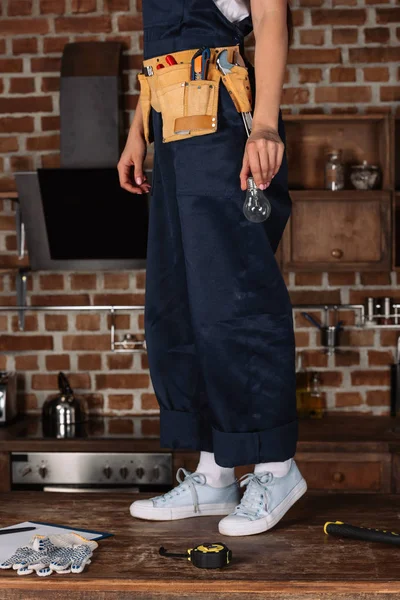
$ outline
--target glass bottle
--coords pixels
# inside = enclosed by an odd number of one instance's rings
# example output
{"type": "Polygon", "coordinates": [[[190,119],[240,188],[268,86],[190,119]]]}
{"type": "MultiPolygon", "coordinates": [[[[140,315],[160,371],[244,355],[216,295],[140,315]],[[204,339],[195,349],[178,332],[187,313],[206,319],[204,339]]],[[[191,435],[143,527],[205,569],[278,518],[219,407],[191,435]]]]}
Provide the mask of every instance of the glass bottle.
{"type": "Polygon", "coordinates": [[[325,164],[325,189],[335,191],[340,190],[344,188],[344,167],[342,161],[342,154],[341,150],[335,150],[333,149],[327,152],[327,156],[325,164]]]}
{"type": "Polygon", "coordinates": [[[303,355],[299,351],[298,356],[296,374],[296,400],[297,414],[299,419],[307,417],[309,412],[309,398],[311,389],[310,388],[310,373],[304,369],[303,362],[303,355]]]}
{"type": "Polygon", "coordinates": [[[321,382],[319,373],[314,372],[311,380],[311,388],[309,396],[309,407],[308,405],[309,413],[310,418],[322,418],[324,413],[323,400],[321,389],[321,382]]]}

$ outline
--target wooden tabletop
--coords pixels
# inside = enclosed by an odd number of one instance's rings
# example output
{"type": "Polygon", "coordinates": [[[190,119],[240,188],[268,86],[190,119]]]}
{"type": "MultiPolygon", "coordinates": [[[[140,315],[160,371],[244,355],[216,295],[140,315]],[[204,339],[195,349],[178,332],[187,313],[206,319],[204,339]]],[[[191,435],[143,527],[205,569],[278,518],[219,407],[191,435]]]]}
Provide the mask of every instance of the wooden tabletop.
{"type": "Polygon", "coordinates": [[[219,517],[202,517],[170,522],[152,522],[134,519],[129,514],[129,503],[138,496],[123,494],[62,494],[38,492],[14,492],[0,495],[0,527],[28,520],[36,520],[112,532],[114,537],[100,541],[91,563],[81,575],[52,575],[45,579],[35,575],[19,576],[12,571],[0,571],[0,598],[7,600],[69,599],[76,600],[183,598],[188,599],[200,598],[214,600],[231,597],[239,599],[257,598],[326,599],[353,599],[388,598],[385,593],[398,599],[400,592],[399,549],[390,545],[354,541],[325,536],[322,525],[328,520],[341,520],[352,524],[400,531],[400,496],[362,495],[306,494],[271,531],[253,536],[233,538],[219,535],[217,528],[219,517]],[[199,570],[184,559],[172,559],[159,556],[158,551],[161,544],[170,551],[184,552],[198,543],[222,540],[233,551],[233,561],[229,567],[216,570],[199,570]]]}

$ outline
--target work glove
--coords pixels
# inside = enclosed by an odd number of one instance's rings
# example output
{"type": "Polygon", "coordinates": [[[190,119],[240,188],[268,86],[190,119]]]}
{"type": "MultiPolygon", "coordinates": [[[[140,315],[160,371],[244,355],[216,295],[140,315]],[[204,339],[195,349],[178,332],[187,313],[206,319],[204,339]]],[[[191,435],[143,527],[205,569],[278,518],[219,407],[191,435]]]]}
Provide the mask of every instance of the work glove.
{"type": "Polygon", "coordinates": [[[75,533],[69,533],[60,535],[46,536],[34,536],[30,541],[28,546],[18,548],[14,554],[0,565],[0,569],[6,569],[13,568],[20,575],[32,574],[35,570],[38,576],[46,576],[51,575],[53,571],[62,574],[71,572],[76,573],[82,572],[87,564],[89,564],[93,551],[99,545],[93,540],[89,540],[75,533]]]}

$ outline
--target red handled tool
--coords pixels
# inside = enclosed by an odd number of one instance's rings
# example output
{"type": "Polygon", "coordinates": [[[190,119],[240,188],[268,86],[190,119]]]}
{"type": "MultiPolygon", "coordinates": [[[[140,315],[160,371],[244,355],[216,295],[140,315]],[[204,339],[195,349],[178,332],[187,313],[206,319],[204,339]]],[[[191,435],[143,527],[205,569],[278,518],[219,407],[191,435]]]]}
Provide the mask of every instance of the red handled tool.
{"type": "Polygon", "coordinates": [[[167,63],[169,66],[176,65],[177,63],[176,59],[171,55],[167,55],[165,59],[167,63]]]}

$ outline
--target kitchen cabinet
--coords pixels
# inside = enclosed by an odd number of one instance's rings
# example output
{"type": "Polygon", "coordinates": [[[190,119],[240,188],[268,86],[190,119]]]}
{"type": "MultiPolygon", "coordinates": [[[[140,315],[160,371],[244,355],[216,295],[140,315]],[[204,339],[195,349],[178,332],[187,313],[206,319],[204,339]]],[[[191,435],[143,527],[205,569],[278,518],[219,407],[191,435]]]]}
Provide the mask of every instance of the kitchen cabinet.
{"type": "Polygon", "coordinates": [[[292,213],[286,228],[277,256],[283,270],[300,271],[390,270],[392,251],[392,208],[394,189],[394,163],[393,120],[390,115],[286,115],[285,120],[290,192],[293,203],[292,213]],[[324,168],[328,149],[341,149],[344,166],[345,181],[344,190],[334,191],[324,190],[324,168]],[[363,160],[380,167],[381,177],[376,190],[356,190],[350,180],[351,165],[360,164],[363,160]]]}
{"type": "Polygon", "coordinates": [[[311,270],[316,269],[332,271],[336,270],[390,270],[391,193],[387,191],[377,190],[368,191],[346,190],[335,192],[311,190],[313,191],[295,191],[291,193],[293,203],[291,215],[282,240],[282,252],[283,268],[290,270],[311,270]]]}

